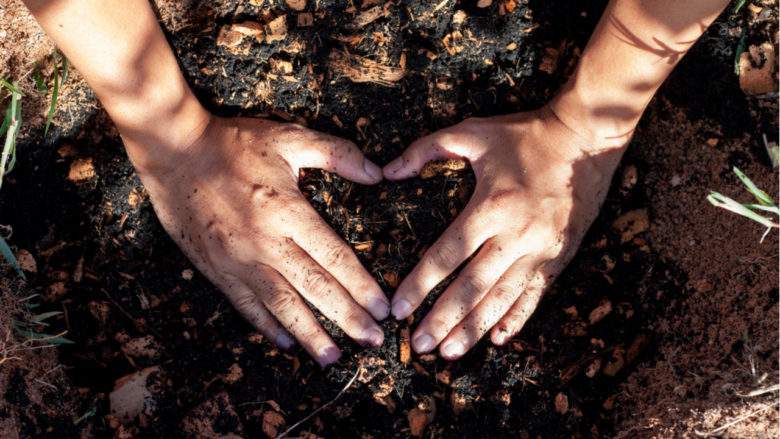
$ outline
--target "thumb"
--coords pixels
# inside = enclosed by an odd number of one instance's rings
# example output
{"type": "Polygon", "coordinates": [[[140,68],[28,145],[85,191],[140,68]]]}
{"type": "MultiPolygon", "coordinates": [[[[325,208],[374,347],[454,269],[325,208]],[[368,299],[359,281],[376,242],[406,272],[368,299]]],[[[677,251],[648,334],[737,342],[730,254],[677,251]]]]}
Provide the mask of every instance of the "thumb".
{"type": "Polygon", "coordinates": [[[350,141],[318,132],[317,138],[310,142],[300,151],[294,153],[294,164],[296,168],[318,168],[335,173],[349,180],[363,184],[375,184],[382,180],[382,173],[381,168],[366,158],[360,149],[350,141]]]}
{"type": "Polygon", "coordinates": [[[413,177],[419,174],[421,170],[429,161],[441,159],[461,158],[467,156],[464,149],[457,146],[459,142],[458,143],[451,133],[440,131],[419,139],[414,142],[398,157],[386,165],[382,171],[385,177],[389,180],[399,180],[413,177]]]}

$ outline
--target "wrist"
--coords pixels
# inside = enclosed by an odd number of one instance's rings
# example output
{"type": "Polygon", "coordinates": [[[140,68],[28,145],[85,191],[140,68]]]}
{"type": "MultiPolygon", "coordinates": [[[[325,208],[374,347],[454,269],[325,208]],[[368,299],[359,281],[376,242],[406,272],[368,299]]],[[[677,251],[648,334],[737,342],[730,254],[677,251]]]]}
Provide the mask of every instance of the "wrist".
{"type": "Polygon", "coordinates": [[[213,117],[200,103],[185,84],[160,90],[148,89],[140,96],[125,100],[115,100],[107,108],[121,135],[131,161],[140,173],[163,173],[171,171],[190,153],[191,148],[202,136],[213,117]]]}
{"type": "Polygon", "coordinates": [[[606,149],[621,148],[627,145],[644,110],[646,103],[639,105],[633,105],[620,104],[621,100],[616,90],[592,91],[585,91],[574,83],[574,77],[554,98],[547,106],[558,120],[585,140],[587,144],[586,149],[592,152],[606,149]]]}

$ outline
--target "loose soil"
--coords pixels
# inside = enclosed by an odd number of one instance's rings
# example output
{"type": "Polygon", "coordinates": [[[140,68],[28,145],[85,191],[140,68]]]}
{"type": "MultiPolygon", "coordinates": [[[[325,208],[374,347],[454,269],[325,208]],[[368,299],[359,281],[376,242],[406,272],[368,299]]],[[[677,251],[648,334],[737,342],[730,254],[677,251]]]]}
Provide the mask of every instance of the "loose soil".
{"type": "MultiPolygon", "coordinates": [[[[50,137],[40,137],[47,99],[31,90],[18,166],[8,177],[0,197],[0,223],[11,225],[13,247],[31,252],[38,266],[25,283],[4,281],[3,298],[40,294],[43,309],[64,311],[52,329],[66,329],[74,345],[59,348],[59,369],[51,350],[0,366],[0,426],[20,437],[176,437],[275,436],[333,399],[357,372],[357,379],[340,398],[290,433],[306,437],[406,437],[421,430],[426,437],[670,437],[710,431],[774,402],[778,393],[744,396],[778,382],[778,234],[773,232],[760,244],[761,226],[711,206],[704,199],[710,188],[744,201],[748,198],[729,168],[737,165],[777,200],[778,182],[764,149],[762,135],[777,143],[777,96],[746,97],[734,72],[734,54],[744,30],[746,44],[776,43],[776,4],[755,3],[736,14],[725,12],[687,56],[651,104],[616,175],[605,205],[574,260],[547,294],[523,331],[504,348],[483,342],[459,362],[447,362],[435,355],[402,355],[405,335],[432,303],[444,282],[409,322],[383,322],[387,340],[381,349],[363,350],[325,321],[346,353],[338,364],[323,371],[300,350],[280,352],[247,325],[217,290],[198,274],[162,229],[108,119],[75,71],[67,84],[50,137]],[[109,396],[119,378],[146,370],[149,394],[142,415],[124,425],[110,409],[109,396]],[[35,379],[57,367],[57,381],[42,385],[35,379]]],[[[157,12],[190,83],[204,104],[220,115],[245,115],[293,121],[355,141],[371,159],[384,165],[420,136],[472,116],[486,116],[535,108],[549,100],[571,71],[605,3],[497,1],[482,9],[475,2],[365,1],[270,2],[156,1],[157,12]]],[[[346,239],[389,294],[465,205],[475,182],[469,170],[443,171],[430,178],[364,187],[314,169],[301,175],[300,187],[324,218],[346,239]]],[[[769,437],[778,428],[778,409],[772,406],[722,432],[728,437],[769,437]]],[[[6,37],[30,42],[14,55],[52,68],[35,27],[26,35],[14,33],[6,37]]],[[[26,17],[18,2],[11,1],[0,25],[26,17]]]]}

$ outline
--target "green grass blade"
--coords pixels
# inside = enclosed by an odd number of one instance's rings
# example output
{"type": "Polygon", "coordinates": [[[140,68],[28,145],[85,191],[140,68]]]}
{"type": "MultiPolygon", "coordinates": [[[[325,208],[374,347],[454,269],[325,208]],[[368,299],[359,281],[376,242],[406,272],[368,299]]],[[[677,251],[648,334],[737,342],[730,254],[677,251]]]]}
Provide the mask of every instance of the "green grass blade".
{"type": "Polygon", "coordinates": [[[9,121],[6,129],[4,145],[0,155],[0,186],[2,188],[3,178],[9,169],[9,159],[12,166],[15,162],[16,141],[21,125],[21,94],[17,92],[12,92],[10,105],[6,113],[6,117],[9,121]]]}
{"type": "Polygon", "coordinates": [[[775,223],[769,218],[762,216],[746,207],[734,200],[717,192],[712,191],[707,197],[707,200],[713,205],[743,216],[761,224],[767,228],[775,227],[775,223]]]}
{"type": "Polygon", "coordinates": [[[738,13],[745,5],[747,2],[747,0],[738,0],[733,10],[734,13],[738,13]]]}
{"type": "Polygon", "coordinates": [[[746,187],[750,193],[754,196],[759,203],[763,205],[772,207],[775,205],[774,201],[767,193],[760,189],[740,170],[734,166],[733,171],[738,177],[746,187]]]}
{"type": "Polygon", "coordinates": [[[67,80],[69,75],[68,67],[69,69],[69,62],[67,58],[63,55],[61,53],[62,61],[62,78],[60,84],[61,87],[67,80]]]}
{"type": "Polygon", "coordinates": [[[8,89],[11,93],[16,93],[22,95],[24,94],[21,92],[16,84],[12,84],[7,81],[7,80],[0,78],[0,88],[4,88],[8,89]]]}
{"type": "Polygon", "coordinates": [[[734,66],[734,71],[735,75],[739,76],[740,74],[739,61],[741,56],[747,49],[747,31],[744,29],[742,35],[738,43],[735,51],[734,66]]]}
{"type": "Polygon", "coordinates": [[[26,279],[24,274],[15,256],[5,240],[0,236],[0,254],[23,279],[26,279]]]}
{"type": "Polygon", "coordinates": [[[56,107],[59,96],[59,91],[61,83],[59,74],[60,66],[56,66],[54,71],[53,86],[52,97],[50,105],[47,116],[46,124],[45,125],[44,136],[46,136],[53,120],[54,115],[56,111],[56,107]]]}
{"type": "Polygon", "coordinates": [[[47,312],[36,315],[31,318],[32,322],[37,323],[39,324],[52,317],[63,314],[61,311],[50,311],[52,312],[47,312]]]}
{"type": "Polygon", "coordinates": [[[773,213],[776,215],[780,216],[780,207],[774,206],[767,206],[759,204],[744,204],[744,206],[749,208],[753,210],[760,210],[768,212],[773,213]]]}

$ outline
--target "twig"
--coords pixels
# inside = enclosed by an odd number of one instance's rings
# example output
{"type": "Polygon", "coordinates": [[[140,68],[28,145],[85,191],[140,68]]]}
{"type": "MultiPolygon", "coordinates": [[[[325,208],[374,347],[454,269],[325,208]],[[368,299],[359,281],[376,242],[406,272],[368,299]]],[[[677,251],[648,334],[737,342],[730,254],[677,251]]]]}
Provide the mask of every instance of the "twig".
{"type": "Polygon", "coordinates": [[[735,393],[741,397],[753,397],[762,395],[767,393],[771,393],[780,390],[780,384],[775,384],[764,388],[756,389],[745,394],[735,393]]]}
{"type": "Polygon", "coordinates": [[[732,426],[766,410],[773,407],[774,404],[770,405],[766,405],[756,410],[745,415],[739,417],[715,429],[708,432],[702,432],[698,430],[693,430],[697,435],[701,437],[709,437],[717,434],[724,431],[732,426]]]}
{"type": "Polygon", "coordinates": [[[324,409],[328,407],[337,401],[351,386],[357,378],[361,370],[361,366],[359,365],[353,377],[349,381],[333,399],[318,408],[304,418],[299,421],[283,432],[281,434],[277,435],[275,439],[280,439],[284,437],[289,433],[324,409]]]}

